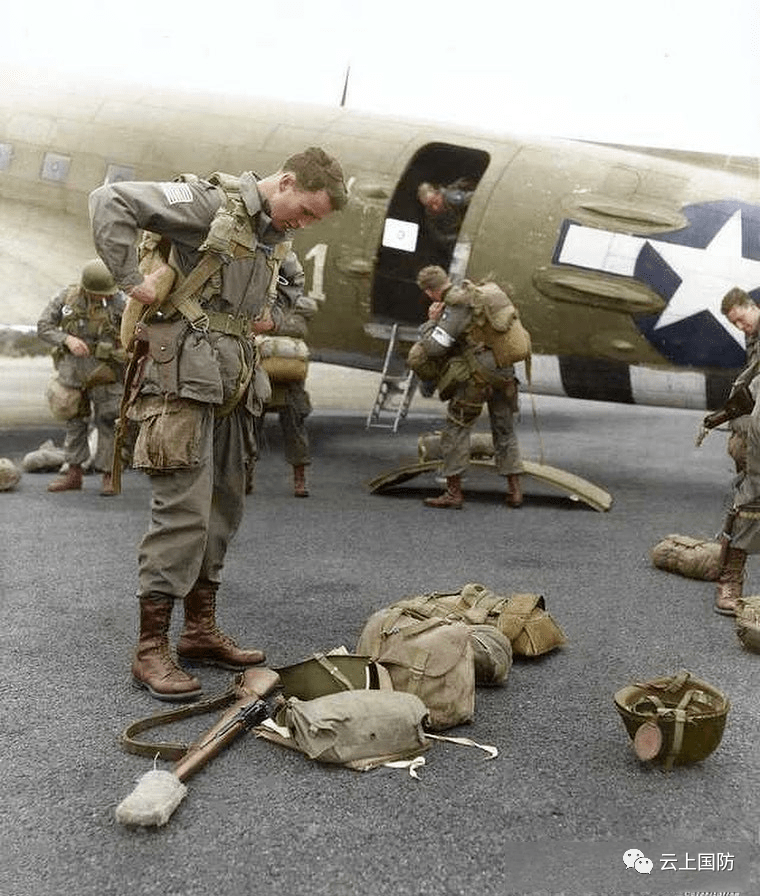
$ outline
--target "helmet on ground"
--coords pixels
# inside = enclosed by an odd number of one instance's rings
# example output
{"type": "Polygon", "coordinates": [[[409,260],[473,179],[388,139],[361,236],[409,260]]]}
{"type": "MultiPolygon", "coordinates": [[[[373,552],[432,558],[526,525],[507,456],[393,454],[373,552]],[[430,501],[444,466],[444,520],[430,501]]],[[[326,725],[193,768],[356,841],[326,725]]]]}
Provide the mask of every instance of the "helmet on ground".
{"type": "Polygon", "coordinates": [[[116,293],[118,289],[113,277],[108,269],[102,260],[98,258],[90,261],[86,263],[82,270],[81,281],[82,288],[91,293],[98,295],[112,295],[116,293]]]}
{"type": "Polygon", "coordinates": [[[0,459],[0,491],[10,491],[17,485],[21,478],[21,472],[13,462],[14,461],[4,457],[0,459]]]}
{"type": "Polygon", "coordinates": [[[633,744],[634,750],[639,759],[663,764],[666,769],[703,760],[720,744],[730,704],[728,698],[720,690],[682,670],[674,675],[624,687],[614,695],[614,702],[633,744]]]}

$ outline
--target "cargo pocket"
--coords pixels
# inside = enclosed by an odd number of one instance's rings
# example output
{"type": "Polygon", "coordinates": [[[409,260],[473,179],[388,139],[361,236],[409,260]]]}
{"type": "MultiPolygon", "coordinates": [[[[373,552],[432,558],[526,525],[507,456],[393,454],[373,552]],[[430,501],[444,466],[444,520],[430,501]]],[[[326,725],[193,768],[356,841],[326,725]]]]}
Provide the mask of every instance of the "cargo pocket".
{"type": "Polygon", "coordinates": [[[207,406],[190,400],[167,398],[160,396],[145,396],[138,399],[128,416],[140,425],[133,452],[133,467],[152,473],[167,472],[190,469],[198,466],[202,460],[204,424],[205,419],[212,411],[207,406]]]}

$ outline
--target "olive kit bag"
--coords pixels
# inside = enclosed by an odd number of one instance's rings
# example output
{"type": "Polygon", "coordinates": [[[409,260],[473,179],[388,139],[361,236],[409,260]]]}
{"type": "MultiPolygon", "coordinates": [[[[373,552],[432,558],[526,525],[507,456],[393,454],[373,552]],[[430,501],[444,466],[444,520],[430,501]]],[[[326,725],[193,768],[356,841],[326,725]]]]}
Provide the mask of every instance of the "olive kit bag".
{"type": "Polygon", "coordinates": [[[382,609],[373,614],[364,626],[357,643],[356,653],[370,657],[388,669],[394,689],[413,693],[423,701],[429,711],[429,725],[432,730],[441,730],[471,721],[474,715],[475,701],[475,679],[473,650],[469,628],[466,624],[439,618],[416,618],[399,605],[382,609]]]}

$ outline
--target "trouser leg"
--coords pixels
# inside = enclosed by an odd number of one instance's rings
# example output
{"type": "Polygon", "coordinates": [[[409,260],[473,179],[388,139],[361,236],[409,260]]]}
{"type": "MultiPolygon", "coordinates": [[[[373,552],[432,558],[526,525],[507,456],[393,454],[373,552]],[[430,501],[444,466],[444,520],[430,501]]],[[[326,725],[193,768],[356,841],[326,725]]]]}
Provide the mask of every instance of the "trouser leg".
{"type": "Polygon", "coordinates": [[[200,440],[200,463],[195,467],[170,473],[150,473],[152,491],[149,528],[139,545],[139,594],[159,593],[182,599],[189,592],[200,575],[201,567],[206,550],[212,499],[213,474],[212,459],[213,427],[213,412],[208,408],[201,423],[200,440]]]}
{"type": "Polygon", "coordinates": [[[238,406],[231,414],[215,421],[213,431],[213,487],[208,524],[208,534],[200,568],[191,586],[197,578],[218,585],[229,544],[239,527],[243,515],[248,475],[248,461],[255,449],[253,418],[244,407],[238,406]]]}

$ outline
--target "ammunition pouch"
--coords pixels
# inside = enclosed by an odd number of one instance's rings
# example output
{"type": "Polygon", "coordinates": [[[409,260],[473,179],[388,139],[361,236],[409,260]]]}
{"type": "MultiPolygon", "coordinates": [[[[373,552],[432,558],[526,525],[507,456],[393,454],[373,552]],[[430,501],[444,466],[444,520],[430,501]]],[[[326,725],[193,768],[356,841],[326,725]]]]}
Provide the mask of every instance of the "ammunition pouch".
{"type": "Polygon", "coordinates": [[[162,473],[195,468],[202,462],[204,426],[206,416],[212,413],[211,409],[200,403],[183,399],[149,395],[138,397],[129,410],[129,418],[140,424],[133,451],[133,466],[149,473],[162,473]]]}

